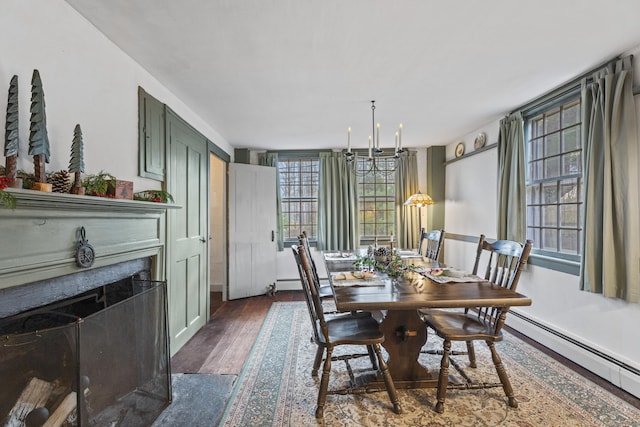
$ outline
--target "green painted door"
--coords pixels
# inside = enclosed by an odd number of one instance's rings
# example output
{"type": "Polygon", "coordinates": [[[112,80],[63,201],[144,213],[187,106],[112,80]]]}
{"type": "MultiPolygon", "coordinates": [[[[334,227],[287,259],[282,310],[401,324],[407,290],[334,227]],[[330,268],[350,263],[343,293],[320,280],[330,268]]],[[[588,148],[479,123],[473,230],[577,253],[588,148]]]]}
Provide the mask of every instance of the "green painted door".
{"type": "Polygon", "coordinates": [[[167,189],[174,197],[175,202],[182,209],[173,209],[168,215],[168,246],[167,244],[169,323],[172,355],[186,343],[207,321],[208,293],[208,265],[207,261],[208,211],[207,193],[208,175],[208,155],[207,142],[205,138],[168,109],[167,114],[168,172],[167,189]]]}

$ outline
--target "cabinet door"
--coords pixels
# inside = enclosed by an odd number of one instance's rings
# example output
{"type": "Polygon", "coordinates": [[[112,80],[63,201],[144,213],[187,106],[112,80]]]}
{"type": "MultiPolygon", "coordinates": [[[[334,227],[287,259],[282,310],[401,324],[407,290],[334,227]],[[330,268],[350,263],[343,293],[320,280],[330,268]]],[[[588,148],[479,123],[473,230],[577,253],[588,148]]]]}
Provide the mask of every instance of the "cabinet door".
{"type": "Polygon", "coordinates": [[[165,160],[166,156],[165,149],[166,145],[165,140],[165,105],[145,92],[142,88],[139,88],[139,175],[143,177],[164,181],[165,169],[165,160]]]}
{"type": "Polygon", "coordinates": [[[267,287],[276,282],[276,262],[277,244],[275,239],[276,229],[276,168],[263,166],[232,163],[230,167],[229,184],[229,278],[228,299],[234,299],[265,294],[267,287]]]}

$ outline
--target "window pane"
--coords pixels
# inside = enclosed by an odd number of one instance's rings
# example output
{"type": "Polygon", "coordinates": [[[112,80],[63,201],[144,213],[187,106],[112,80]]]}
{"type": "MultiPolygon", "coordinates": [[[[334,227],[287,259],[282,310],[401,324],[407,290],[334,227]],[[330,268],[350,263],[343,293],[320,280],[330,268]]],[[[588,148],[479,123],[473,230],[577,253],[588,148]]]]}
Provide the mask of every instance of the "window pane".
{"type": "Polygon", "coordinates": [[[537,139],[532,139],[532,140],[529,145],[529,160],[532,161],[540,159],[543,157],[543,151],[542,147],[543,147],[544,138],[541,138],[537,139]]]}
{"type": "Polygon", "coordinates": [[[557,183],[553,182],[549,183],[543,183],[543,199],[542,204],[548,204],[557,203],[558,199],[557,192],[557,183]]]}
{"type": "Polygon", "coordinates": [[[563,130],[562,134],[563,144],[563,151],[568,152],[566,151],[570,151],[580,148],[580,128],[577,126],[571,128],[563,130]]]}
{"type": "Polygon", "coordinates": [[[552,251],[558,251],[557,238],[557,229],[542,229],[542,240],[541,245],[542,249],[552,251]]]}
{"type": "Polygon", "coordinates": [[[560,197],[560,201],[564,203],[574,202],[578,202],[578,196],[579,192],[578,183],[578,179],[572,179],[568,180],[564,180],[560,182],[560,190],[561,188],[560,197]]]}
{"type": "Polygon", "coordinates": [[[560,226],[565,226],[578,227],[578,211],[577,204],[572,204],[568,205],[560,205],[560,226]]]}
{"type": "Polygon", "coordinates": [[[576,230],[561,230],[560,233],[561,248],[561,252],[577,254],[580,252],[578,250],[579,246],[579,232],[576,230]]]}
{"type": "Polygon", "coordinates": [[[559,109],[555,109],[555,110],[545,115],[545,133],[548,134],[556,131],[560,129],[560,114],[559,109]]]}
{"type": "Polygon", "coordinates": [[[554,205],[550,206],[546,206],[542,207],[542,225],[549,227],[555,227],[558,225],[557,220],[557,207],[554,205]]]}
{"type": "Polygon", "coordinates": [[[568,175],[581,173],[582,160],[579,152],[573,152],[562,156],[563,166],[563,175],[568,175]]]}
{"type": "Polygon", "coordinates": [[[553,157],[551,158],[547,158],[544,163],[544,179],[557,177],[560,176],[560,157],[553,157]]]}
{"type": "Polygon", "coordinates": [[[540,211],[539,207],[535,207],[529,206],[527,209],[527,221],[528,225],[533,226],[539,226],[540,224],[540,218],[539,211],[540,211]]]}
{"type": "Polygon", "coordinates": [[[542,117],[539,118],[532,121],[531,126],[532,139],[537,138],[544,134],[544,121],[542,117]]]}
{"type": "Polygon", "coordinates": [[[575,102],[577,103],[569,104],[563,108],[563,113],[562,117],[563,123],[563,127],[567,127],[580,122],[580,102],[575,102]]]}
{"type": "Polygon", "coordinates": [[[543,161],[538,161],[534,162],[531,162],[529,166],[529,171],[531,181],[532,180],[537,180],[542,178],[542,171],[543,161]]]}
{"type": "Polygon", "coordinates": [[[560,152],[560,133],[555,133],[546,137],[545,138],[545,156],[547,157],[559,154],[560,152]]]}
{"type": "Polygon", "coordinates": [[[532,204],[539,204],[540,202],[540,189],[538,185],[535,185],[527,187],[527,204],[531,205],[532,204]]]}

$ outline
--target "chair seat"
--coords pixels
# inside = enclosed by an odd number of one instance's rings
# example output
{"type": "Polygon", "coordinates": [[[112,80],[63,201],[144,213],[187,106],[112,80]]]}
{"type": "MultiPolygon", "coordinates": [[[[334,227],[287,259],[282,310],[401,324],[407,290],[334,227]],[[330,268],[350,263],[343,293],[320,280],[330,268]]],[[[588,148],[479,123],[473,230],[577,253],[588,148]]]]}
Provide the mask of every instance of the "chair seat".
{"type": "Polygon", "coordinates": [[[495,336],[494,326],[487,321],[483,321],[474,313],[455,312],[442,310],[420,310],[420,314],[427,325],[436,331],[439,336],[454,341],[470,341],[479,340],[496,342],[502,340],[502,332],[495,336]]]}
{"type": "MultiPolygon", "coordinates": [[[[379,328],[378,322],[370,316],[354,317],[348,313],[343,316],[334,317],[326,321],[328,332],[330,342],[334,345],[343,345],[347,344],[362,345],[368,345],[384,342],[384,337],[379,328]]],[[[323,334],[319,334],[322,343],[326,344],[323,334]]],[[[318,323],[317,328],[321,327],[318,323]]]]}

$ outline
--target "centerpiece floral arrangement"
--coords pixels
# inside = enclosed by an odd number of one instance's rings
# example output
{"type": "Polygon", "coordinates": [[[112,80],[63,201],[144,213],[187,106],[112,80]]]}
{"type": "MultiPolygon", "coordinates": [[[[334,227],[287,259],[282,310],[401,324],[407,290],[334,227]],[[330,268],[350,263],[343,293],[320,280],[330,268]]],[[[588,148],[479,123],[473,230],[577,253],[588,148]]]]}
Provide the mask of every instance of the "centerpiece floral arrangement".
{"type": "Polygon", "coordinates": [[[377,248],[369,247],[369,248],[366,254],[358,256],[353,264],[356,269],[365,270],[373,270],[375,269],[386,272],[389,277],[397,278],[410,271],[414,271],[419,267],[413,264],[405,264],[399,254],[389,247],[381,247],[377,248]]]}

